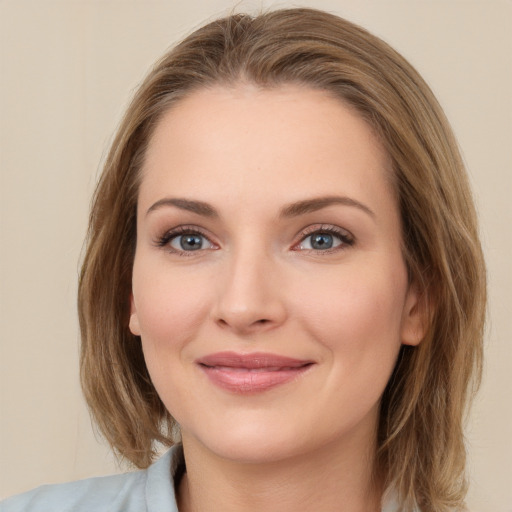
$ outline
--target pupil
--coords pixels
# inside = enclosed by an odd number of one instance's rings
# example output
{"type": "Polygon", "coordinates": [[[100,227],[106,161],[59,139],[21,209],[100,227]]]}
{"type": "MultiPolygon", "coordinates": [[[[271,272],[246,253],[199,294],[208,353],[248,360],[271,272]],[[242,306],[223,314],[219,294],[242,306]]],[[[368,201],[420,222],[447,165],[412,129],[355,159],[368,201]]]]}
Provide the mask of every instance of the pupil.
{"type": "Polygon", "coordinates": [[[201,248],[202,242],[201,237],[197,235],[185,235],[181,237],[180,244],[182,249],[185,250],[197,250],[201,248]]]}
{"type": "Polygon", "coordinates": [[[333,236],[325,233],[320,233],[322,234],[317,234],[312,237],[312,247],[315,249],[327,249],[332,248],[333,244],[333,236]]]}

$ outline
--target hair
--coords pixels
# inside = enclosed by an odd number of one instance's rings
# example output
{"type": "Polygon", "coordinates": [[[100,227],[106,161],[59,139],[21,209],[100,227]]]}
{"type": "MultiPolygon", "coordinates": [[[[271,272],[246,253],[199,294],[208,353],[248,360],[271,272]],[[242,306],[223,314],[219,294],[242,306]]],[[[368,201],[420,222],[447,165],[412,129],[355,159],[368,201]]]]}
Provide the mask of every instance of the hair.
{"type": "Polygon", "coordinates": [[[402,346],[393,374],[381,399],[376,465],[387,486],[396,488],[403,511],[418,507],[424,512],[463,510],[467,484],[465,473],[466,458],[463,433],[465,413],[480,380],[482,364],[482,342],[485,311],[485,269],[478,235],[476,215],[465,169],[453,133],[433,93],[413,67],[386,43],[345,19],[321,11],[301,8],[272,11],[255,16],[238,13],[212,22],[192,33],[160,59],[136,92],[115,136],[93,199],[85,254],[80,277],[78,301],[81,336],[81,382],[92,416],[115,452],[140,467],[147,467],[155,457],[155,443],[172,446],[175,421],[160,400],[146,368],[139,338],[129,331],[131,280],[136,241],[136,207],[141,168],[148,143],[157,123],[171,106],[196,90],[218,85],[230,87],[244,81],[267,89],[294,83],[323,91],[354,107],[373,129],[393,162],[393,182],[401,215],[404,258],[411,282],[420,290],[429,321],[425,336],[418,346],[402,346]]]}

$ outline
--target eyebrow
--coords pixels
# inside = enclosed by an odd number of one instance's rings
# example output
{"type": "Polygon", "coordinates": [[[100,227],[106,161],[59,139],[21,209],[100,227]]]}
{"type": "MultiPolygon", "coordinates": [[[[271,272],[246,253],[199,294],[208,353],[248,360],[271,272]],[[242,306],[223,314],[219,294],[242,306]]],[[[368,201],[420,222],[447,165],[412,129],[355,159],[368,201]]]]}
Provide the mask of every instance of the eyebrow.
{"type": "Polygon", "coordinates": [[[173,206],[183,210],[189,211],[205,217],[218,217],[218,213],[212,206],[205,202],[180,198],[164,198],[154,203],[147,211],[146,215],[153,211],[165,206],[173,206]]]}
{"type": "MultiPolygon", "coordinates": [[[[375,218],[375,214],[369,207],[354,199],[343,196],[326,196],[322,197],[298,201],[290,204],[281,209],[279,216],[281,218],[295,217],[320,210],[329,206],[338,204],[340,205],[354,207],[359,209],[373,218],[375,218]]],[[[173,206],[203,216],[213,218],[219,217],[217,210],[208,203],[200,201],[181,198],[164,198],[154,203],[147,211],[146,215],[153,211],[166,206],[173,206]]]]}
{"type": "Polygon", "coordinates": [[[280,217],[294,217],[316,211],[336,204],[353,207],[357,208],[369,215],[370,217],[375,218],[375,213],[366,205],[354,199],[343,196],[327,196],[295,202],[283,208],[280,213],[280,217]]]}

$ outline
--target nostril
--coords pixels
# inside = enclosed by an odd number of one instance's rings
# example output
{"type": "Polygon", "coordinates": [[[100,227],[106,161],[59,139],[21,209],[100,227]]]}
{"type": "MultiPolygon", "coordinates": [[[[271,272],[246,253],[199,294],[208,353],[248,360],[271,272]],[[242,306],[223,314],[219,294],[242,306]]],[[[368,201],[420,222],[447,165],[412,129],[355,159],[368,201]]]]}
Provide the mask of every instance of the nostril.
{"type": "Polygon", "coordinates": [[[261,326],[265,326],[271,322],[271,320],[263,318],[263,319],[256,320],[252,322],[246,322],[238,323],[236,320],[232,322],[223,318],[219,318],[217,321],[218,325],[224,328],[228,327],[241,328],[246,328],[250,329],[252,325],[252,327],[261,326]]]}

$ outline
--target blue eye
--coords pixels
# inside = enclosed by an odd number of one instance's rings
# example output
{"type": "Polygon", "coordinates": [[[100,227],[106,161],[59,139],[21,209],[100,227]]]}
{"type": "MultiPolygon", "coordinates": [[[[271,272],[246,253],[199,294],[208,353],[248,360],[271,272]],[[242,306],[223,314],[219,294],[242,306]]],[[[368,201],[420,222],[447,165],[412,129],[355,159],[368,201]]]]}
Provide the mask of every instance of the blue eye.
{"type": "Polygon", "coordinates": [[[167,248],[170,252],[183,255],[188,253],[218,248],[214,243],[213,243],[204,235],[195,229],[181,226],[168,232],[156,241],[156,245],[163,248],[167,248]]]}
{"type": "Polygon", "coordinates": [[[209,249],[213,248],[213,244],[202,235],[197,233],[187,233],[172,237],[169,241],[169,245],[174,249],[180,251],[196,251],[204,249],[209,249]]]}
{"type": "Polygon", "coordinates": [[[195,251],[201,249],[203,246],[203,237],[199,235],[195,234],[187,234],[185,235],[180,235],[173,238],[170,242],[171,247],[182,250],[187,251],[195,251]]]}
{"type": "Polygon", "coordinates": [[[324,228],[322,229],[318,229],[304,237],[297,247],[300,250],[327,251],[338,248],[341,249],[344,247],[353,245],[353,239],[347,232],[331,228],[328,229],[324,228]]]}
{"type": "Polygon", "coordinates": [[[322,232],[317,232],[307,236],[300,244],[300,249],[313,250],[317,250],[321,251],[331,249],[340,246],[343,242],[339,236],[334,235],[330,233],[322,232]]]}
{"type": "Polygon", "coordinates": [[[322,250],[329,249],[333,247],[336,241],[334,236],[330,234],[326,233],[317,233],[310,236],[310,244],[313,249],[318,250],[322,250]]]}

